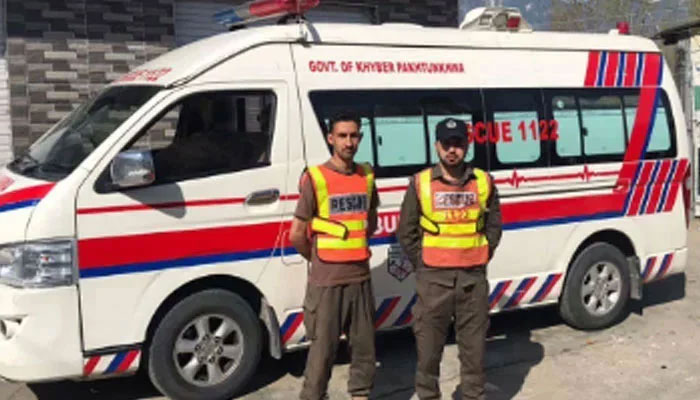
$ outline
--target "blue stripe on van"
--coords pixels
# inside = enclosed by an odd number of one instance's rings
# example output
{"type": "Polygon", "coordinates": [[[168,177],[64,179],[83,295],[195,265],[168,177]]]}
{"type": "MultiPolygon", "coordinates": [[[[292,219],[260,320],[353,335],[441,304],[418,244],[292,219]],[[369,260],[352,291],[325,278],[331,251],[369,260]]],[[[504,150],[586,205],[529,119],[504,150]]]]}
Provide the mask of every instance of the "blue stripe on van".
{"type": "Polygon", "coordinates": [[[638,56],[637,65],[637,69],[636,73],[635,86],[641,86],[642,80],[642,72],[644,68],[644,63],[645,57],[643,53],[638,53],[637,58],[638,56]]]}
{"type": "Polygon", "coordinates": [[[620,60],[617,75],[617,79],[616,86],[622,86],[623,80],[625,74],[624,74],[626,63],[626,52],[621,52],[620,55],[620,60]]]}
{"type": "Polygon", "coordinates": [[[14,203],[7,204],[2,206],[0,206],[0,212],[3,212],[25,208],[34,206],[39,203],[40,199],[36,199],[32,200],[28,200],[14,203]]]}
{"type": "Polygon", "coordinates": [[[678,165],[678,160],[674,160],[670,171],[667,179],[664,185],[663,191],[661,199],[658,204],[656,212],[661,212],[665,205],[669,192],[669,188],[674,178],[678,165]]]}
{"type": "MultiPolygon", "coordinates": [[[[80,270],[80,278],[96,278],[117,275],[150,272],[178,268],[196,267],[225,262],[241,261],[281,256],[282,254],[289,255],[298,254],[295,248],[288,247],[283,249],[271,249],[247,252],[242,252],[191,257],[174,260],[167,260],[145,263],[129,264],[80,270]]],[[[503,229],[508,231],[588,221],[616,218],[624,216],[621,212],[610,212],[590,215],[576,216],[543,220],[504,224],[503,229]]],[[[376,246],[397,243],[395,234],[380,238],[374,238],[369,241],[370,246],[376,246]]]]}
{"type": "Polygon", "coordinates": [[[656,161],[654,168],[653,168],[651,176],[646,188],[644,196],[642,202],[641,207],[639,210],[639,214],[645,214],[645,211],[648,205],[648,200],[656,185],[656,181],[661,164],[661,161],[656,161]]]}
{"type": "Polygon", "coordinates": [[[602,52],[601,58],[598,70],[598,79],[596,85],[597,86],[603,86],[604,79],[606,66],[607,66],[607,59],[608,53],[604,51],[605,52],[602,52]]]}

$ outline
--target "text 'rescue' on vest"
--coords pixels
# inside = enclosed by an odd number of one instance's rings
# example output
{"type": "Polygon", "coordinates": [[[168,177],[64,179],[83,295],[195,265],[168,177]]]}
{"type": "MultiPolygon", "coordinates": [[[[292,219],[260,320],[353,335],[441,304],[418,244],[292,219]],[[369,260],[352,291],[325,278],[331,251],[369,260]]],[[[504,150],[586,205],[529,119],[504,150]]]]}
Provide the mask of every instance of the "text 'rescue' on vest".
{"type": "Polygon", "coordinates": [[[491,190],[490,176],[482,170],[474,168],[473,172],[477,179],[470,179],[464,186],[449,185],[440,179],[432,179],[432,167],[418,173],[415,177],[416,187],[422,212],[419,223],[423,230],[422,247],[423,261],[426,266],[440,268],[466,268],[487,264],[489,257],[488,240],[482,231],[486,206],[491,190]]]}
{"type": "Polygon", "coordinates": [[[342,174],[322,165],[309,167],[308,171],[314,188],[317,203],[318,215],[311,220],[311,230],[315,233],[318,258],[325,262],[335,262],[339,263],[364,261],[370,258],[367,235],[368,215],[374,184],[374,172],[369,164],[357,164],[356,172],[351,175],[342,174]]]}

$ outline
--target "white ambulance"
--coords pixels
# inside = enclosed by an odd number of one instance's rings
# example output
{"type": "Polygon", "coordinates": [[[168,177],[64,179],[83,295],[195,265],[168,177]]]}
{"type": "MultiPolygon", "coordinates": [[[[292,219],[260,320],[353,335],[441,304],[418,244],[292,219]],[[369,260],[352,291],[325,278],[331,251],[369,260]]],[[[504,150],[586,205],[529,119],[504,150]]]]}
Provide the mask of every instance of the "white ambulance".
{"type": "Polygon", "coordinates": [[[175,399],[226,399],[242,389],[256,370],[262,351],[277,357],[306,345],[302,310],[308,264],[291,246],[287,234],[298,197],[298,181],[305,167],[325,162],[331,155],[323,137],[327,118],[341,109],[360,113],[364,136],[357,159],[374,165],[381,200],[379,229],[371,239],[371,270],[377,305],[376,326],[379,331],[409,327],[416,298],[412,269],[399,249],[395,235],[400,206],[410,175],[437,162],[433,147],[435,123],[449,116],[466,120],[471,143],[467,161],[492,173],[500,194],[504,228],[503,240],[488,269],[492,313],[558,303],[563,319],[578,329],[601,329],[622,319],[629,299],[641,297],[641,285],[685,270],[689,191],[689,144],[677,90],[658,48],[648,39],[619,34],[534,33],[514,9],[479,9],[470,13],[460,28],[432,28],[403,24],[363,25],[294,23],[239,29],[179,48],[125,75],[57,124],[0,172],[0,376],[7,380],[29,382],[62,379],[90,379],[130,373],[142,366],[160,391],[175,399]]]}

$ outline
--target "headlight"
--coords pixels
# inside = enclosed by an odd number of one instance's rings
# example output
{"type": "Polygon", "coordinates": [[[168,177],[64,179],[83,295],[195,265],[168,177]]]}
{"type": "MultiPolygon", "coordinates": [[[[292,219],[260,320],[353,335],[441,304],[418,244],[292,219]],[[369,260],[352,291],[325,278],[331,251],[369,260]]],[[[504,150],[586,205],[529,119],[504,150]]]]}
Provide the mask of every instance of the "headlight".
{"type": "Polygon", "coordinates": [[[75,284],[74,251],[74,245],[72,241],[48,241],[44,242],[32,242],[0,247],[0,282],[13,286],[29,288],[40,288],[70,285],[75,284]]]}

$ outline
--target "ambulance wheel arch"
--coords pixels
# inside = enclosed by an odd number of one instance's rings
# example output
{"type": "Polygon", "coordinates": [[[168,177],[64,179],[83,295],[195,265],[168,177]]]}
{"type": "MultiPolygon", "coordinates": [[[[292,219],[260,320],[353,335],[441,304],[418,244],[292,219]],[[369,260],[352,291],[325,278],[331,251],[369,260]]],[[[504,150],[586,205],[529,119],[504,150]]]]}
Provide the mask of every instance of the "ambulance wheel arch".
{"type": "Polygon", "coordinates": [[[559,298],[559,307],[562,318],[570,325],[579,329],[599,329],[610,325],[621,319],[627,310],[627,302],[630,296],[631,278],[630,268],[634,268],[629,258],[640,255],[641,238],[635,237],[633,233],[638,231],[631,229],[624,229],[624,224],[618,224],[615,228],[599,227],[581,227],[574,232],[568,242],[569,244],[556,264],[563,268],[558,270],[565,271],[564,282],[559,298]],[[585,308],[580,296],[583,282],[597,273],[593,269],[600,266],[606,268],[615,274],[620,283],[619,296],[612,308],[605,310],[597,315],[591,315],[585,308]]]}
{"type": "Polygon", "coordinates": [[[619,220],[614,224],[581,224],[574,229],[566,242],[566,246],[558,253],[558,257],[549,264],[554,266],[554,271],[567,273],[571,267],[576,257],[586,248],[592,244],[598,242],[604,242],[612,245],[619,249],[627,257],[644,254],[643,238],[638,235],[639,230],[629,225],[633,221],[627,221],[623,222],[619,220]]]}
{"type": "Polygon", "coordinates": [[[260,321],[261,325],[267,327],[263,331],[263,335],[267,335],[266,342],[270,344],[270,352],[275,353],[272,349],[275,339],[279,344],[279,338],[269,338],[269,332],[279,332],[279,328],[270,325],[275,325],[276,319],[271,321],[260,318],[262,310],[266,305],[265,298],[255,285],[249,281],[241,278],[228,275],[207,275],[179,284],[175,290],[169,291],[173,286],[169,284],[158,285],[158,289],[152,285],[150,289],[142,298],[141,304],[153,305],[153,307],[143,307],[138,309],[138,313],[135,317],[133,337],[141,338],[144,343],[144,350],[146,350],[156,330],[167,313],[180,302],[189,297],[208,290],[219,289],[238,295],[249,305],[260,321]]]}
{"type": "Polygon", "coordinates": [[[166,313],[154,332],[152,339],[146,348],[145,357],[151,382],[166,396],[185,400],[205,398],[215,400],[229,399],[241,391],[256,371],[261,357],[262,329],[258,319],[248,303],[238,295],[226,289],[207,289],[185,297],[166,313]]]}

